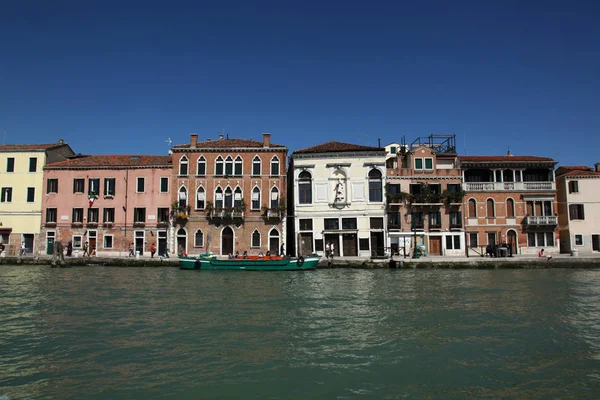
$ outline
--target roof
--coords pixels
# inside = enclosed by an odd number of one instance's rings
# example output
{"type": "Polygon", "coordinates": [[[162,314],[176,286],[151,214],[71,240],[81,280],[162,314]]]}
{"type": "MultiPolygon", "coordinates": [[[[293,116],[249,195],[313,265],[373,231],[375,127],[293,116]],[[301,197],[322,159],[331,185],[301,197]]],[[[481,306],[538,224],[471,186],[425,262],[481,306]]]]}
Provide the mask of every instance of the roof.
{"type": "Polygon", "coordinates": [[[294,154],[314,153],[337,152],[365,151],[385,151],[384,148],[368,146],[345,143],[343,142],[331,141],[322,144],[294,151],[294,154]]]}
{"type": "Polygon", "coordinates": [[[557,177],[565,177],[588,176],[600,176],[600,172],[597,172],[591,168],[586,166],[560,166],[556,171],[557,177]]]}
{"type": "Polygon", "coordinates": [[[546,162],[551,163],[555,162],[553,159],[545,157],[529,156],[514,156],[459,156],[459,160],[462,162],[498,162],[502,163],[511,162],[546,162]]]}
{"type": "Polygon", "coordinates": [[[60,169],[83,168],[112,168],[135,167],[172,167],[171,156],[136,155],[79,155],[67,160],[46,165],[45,169],[60,169]]]}
{"type": "MultiPolygon", "coordinates": [[[[262,141],[258,141],[246,139],[234,139],[224,138],[222,139],[205,141],[203,142],[197,142],[196,149],[221,149],[244,148],[264,148],[264,144],[262,141]]],[[[180,144],[173,146],[172,150],[185,149],[191,149],[191,144],[180,144]]],[[[271,143],[267,149],[287,149],[286,146],[271,143]]]]}
{"type": "Polygon", "coordinates": [[[0,152],[24,152],[41,151],[45,151],[64,146],[68,146],[65,142],[59,141],[58,143],[44,144],[18,144],[0,145],[0,152]]]}

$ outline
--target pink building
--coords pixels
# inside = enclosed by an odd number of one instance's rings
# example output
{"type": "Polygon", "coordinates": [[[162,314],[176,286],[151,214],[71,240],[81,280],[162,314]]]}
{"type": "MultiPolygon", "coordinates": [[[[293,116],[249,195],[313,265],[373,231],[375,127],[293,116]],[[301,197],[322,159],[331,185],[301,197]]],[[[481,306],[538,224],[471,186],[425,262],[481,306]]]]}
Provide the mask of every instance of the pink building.
{"type": "Polygon", "coordinates": [[[152,244],[156,245],[158,254],[163,254],[167,244],[167,234],[171,201],[170,177],[172,173],[171,156],[130,155],[92,155],[75,157],[69,160],[46,165],[44,169],[44,180],[42,206],[42,227],[40,236],[41,254],[52,254],[54,243],[58,239],[65,247],[72,241],[73,256],[82,256],[84,244],[88,242],[91,255],[106,256],[128,256],[131,243],[134,251],[147,255],[152,244]]]}

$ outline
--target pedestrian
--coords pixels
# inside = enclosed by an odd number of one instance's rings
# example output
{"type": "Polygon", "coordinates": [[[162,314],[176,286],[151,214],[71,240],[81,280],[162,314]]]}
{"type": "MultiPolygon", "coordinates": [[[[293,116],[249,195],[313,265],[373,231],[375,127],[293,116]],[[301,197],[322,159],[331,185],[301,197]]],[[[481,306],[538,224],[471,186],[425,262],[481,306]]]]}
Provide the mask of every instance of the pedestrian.
{"type": "Polygon", "coordinates": [[[69,241],[66,248],[66,256],[70,257],[72,256],[72,252],[73,248],[72,241],[69,241]]]}
{"type": "Polygon", "coordinates": [[[178,254],[181,258],[181,256],[185,256],[186,254],[184,253],[184,249],[182,245],[180,244],[178,248],[178,254]]]}
{"type": "Polygon", "coordinates": [[[325,250],[325,254],[327,259],[328,258],[330,257],[331,247],[329,243],[326,243],[325,250]]]}
{"type": "Polygon", "coordinates": [[[21,244],[20,251],[19,255],[22,256],[26,255],[26,245],[24,241],[22,241],[21,244]]]}
{"type": "Polygon", "coordinates": [[[89,257],[89,243],[86,241],[84,244],[83,249],[83,253],[82,257],[89,257]]]}
{"type": "Polygon", "coordinates": [[[4,244],[0,241],[0,256],[2,256],[3,251],[4,253],[5,248],[4,244]]]}
{"type": "Polygon", "coordinates": [[[153,258],[155,253],[156,253],[156,248],[155,243],[152,243],[150,247],[151,258],[153,258]]]}
{"type": "Polygon", "coordinates": [[[334,257],[335,251],[335,247],[333,241],[330,246],[330,254],[332,260],[334,257]]]}
{"type": "Polygon", "coordinates": [[[134,246],[132,241],[129,246],[129,255],[127,256],[134,256],[134,246]]]}
{"type": "Polygon", "coordinates": [[[282,243],[280,247],[280,256],[284,256],[285,254],[285,249],[284,245],[285,246],[283,242],[282,243]]]}

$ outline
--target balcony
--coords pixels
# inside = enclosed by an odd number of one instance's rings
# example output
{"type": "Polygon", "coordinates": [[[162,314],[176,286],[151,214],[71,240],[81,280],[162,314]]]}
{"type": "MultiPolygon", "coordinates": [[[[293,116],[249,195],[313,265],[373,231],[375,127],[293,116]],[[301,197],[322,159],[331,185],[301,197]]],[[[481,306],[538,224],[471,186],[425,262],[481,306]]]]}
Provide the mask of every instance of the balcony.
{"type": "Polygon", "coordinates": [[[228,207],[222,208],[220,207],[210,208],[207,214],[209,220],[213,223],[219,223],[225,221],[243,221],[245,213],[244,209],[235,207],[228,207]]]}
{"type": "Polygon", "coordinates": [[[263,216],[265,222],[277,222],[281,220],[285,215],[285,209],[279,207],[276,207],[272,208],[263,208],[264,211],[263,216]]]}
{"type": "Polygon", "coordinates": [[[527,216],[525,220],[525,224],[531,226],[553,226],[557,225],[558,221],[558,217],[556,216],[527,216]]]}
{"type": "Polygon", "coordinates": [[[388,230],[395,230],[393,231],[401,230],[401,225],[399,224],[392,223],[388,223],[388,230]]]}
{"type": "Polygon", "coordinates": [[[450,229],[453,230],[458,229],[462,229],[462,223],[458,222],[460,223],[452,223],[451,221],[450,225],[450,229]]]}
{"type": "Polygon", "coordinates": [[[467,182],[462,184],[463,188],[466,192],[473,192],[516,191],[555,191],[556,187],[555,182],[551,181],[545,182],[467,182]]]}
{"type": "Polygon", "coordinates": [[[429,229],[432,230],[441,230],[441,223],[429,223],[429,229]]]}

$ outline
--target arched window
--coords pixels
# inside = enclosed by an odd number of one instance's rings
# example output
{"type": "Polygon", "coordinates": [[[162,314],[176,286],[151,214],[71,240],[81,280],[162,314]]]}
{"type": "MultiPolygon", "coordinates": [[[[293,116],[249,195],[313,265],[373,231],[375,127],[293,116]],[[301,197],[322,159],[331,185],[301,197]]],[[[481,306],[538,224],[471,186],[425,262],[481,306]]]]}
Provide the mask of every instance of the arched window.
{"type": "Polygon", "coordinates": [[[222,209],[223,207],[223,192],[222,188],[218,187],[215,191],[215,198],[214,207],[217,209],[222,209]]]}
{"type": "Polygon", "coordinates": [[[219,155],[215,161],[215,175],[218,176],[222,176],[224,171],[224,162],[222,157],[220,156],[219,155]]]}
{"type": "Polygon", "coordinates": [[[468,203],[469,217],[472,218],[476,218],[477,216],[477,209],[476,200],[474,199],[469,199],[468,203]]]}
{"type": "Polygon", "coordinates": [[[279,208],[279,190],[276,188],[278,187],[273,187],[271,191],[270,206],[271,209],[275,209],[279,208]]]}
{"type": "Polygon", "coordinates": [[[259,156],[255,156],[253,159],[252,166],[252,175],[255,176],[259,176],[261,175],[262,165],[261,160],[259,156]]]}
{"type": "Polygon", "coordinates": [[[280,173],[279,158],[276,156],[274,156],[271,160],[270,176],[278,176],[280,173]]]}
{"type": "Polygon", "coordinates": [[[204,157],[202,156],[201,155],[197,162],[197,175],[202,176],[206,175],[206,161],[204,157]]]}
{"type": "Polygon", "coordinates": [[[225,160],[225,174],[226,176],[230,176],[233,175],[233,160],[231,156],[227,156],[225,160]]]}
{"type": "Polygon", "coordinates": [[[369,179],[369,202],[382,202],[382,175],[380,171],[376,169],[372,169],[369,173],[368,177],[369,179]]]}
{"type": "Polygon", "coordinates": [[[492,199],[488,199],[486,203],[487,207],[487,216],[488,218],[492,218],[495,217],[494,200],[492,199]]]}
{"type": "Polygon", "coordinates": [[[201,185],[197,190],[196,201],[196,206],[195,208],[200,210],[205,208],[206,194],[204,189],[201,185]]]}
{"type": "Polygon", "coordinates": [[[243,200],[242,197],[242,191],[240,187],[237,187],[234,192],[234,207],[239,210],[241,210],[243,200]]]}
{"type": "Polygon", "coordinates": [[[275,255],[279,253],[280,237],[278,230],[276,228],[272,228],[269,233],[269,250],[271,254],[271,255],[275,255]]]}
{"type": "Polygon", "coordinates": [[[201,230],[197,230],[194,236],[194,247],[203,247],[204,245],[204,235],[202,231],[201,230]]]}
{"type": "Polygon", "coordinates": [[[188,175],[188,158],[185,156],[184,156],[180,159],[179,168],[179,175],[185,176],[188,175]]]}
{"type": "Polygon", "coordinates": [[[260,210],[261,206],[260,205],[260,190],[258,187],[254,187],[252,194],[251,209],[254,210],[260,210]]]}
{"type": "Polygon", "coordinates": [[[509,217],[515,217],[515,215],[514,200],[510,198],[506,200],[506,216],[509,217]]]}
{"type": "Polygon", "coordinates": [[[256,248],[260,248],[261,244],[261,236],[259,231],[257,230],[255,230],[252,234],[251,243],[251,247],[256,248]]]}
{"type": "Polygon", "coordinates": [[[234,163],[234,175],[239,176],[240,176],[243,174],[242,167],[243,163],[242,162],[242,158],[238,155],[235,160],[234,163]]]}
{"type": "Polygon", "coordinates": [[[183,207],[187,206],[187,189],[183,186],[179,189],[178,196],[179,206],[183,207]]]}
{"type": "Polygon", "coordinates": [[[312,179],[311,174],[307,171],[302,171],[299,175],[298,184],[299,200],[299,204],[312,204],[312,179]]]}
{"type": "Polygon", "coordinates": [[[225,208],[232,208],[233,206],[233,193],[231,188],[229,187],[228,186],[225,190],[225,194],[224,205],[225,208]]]}

